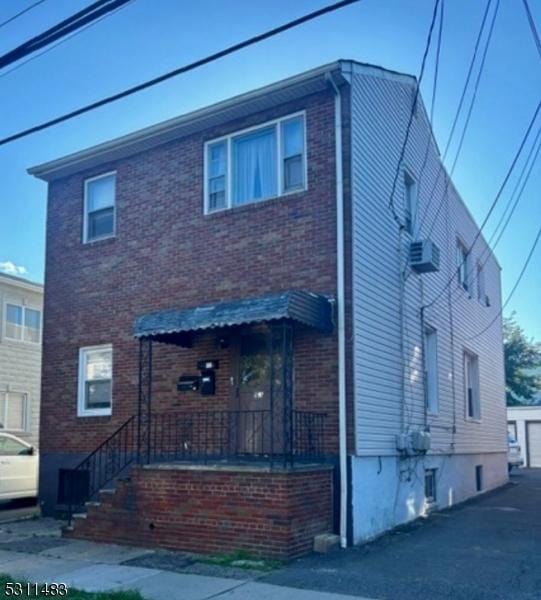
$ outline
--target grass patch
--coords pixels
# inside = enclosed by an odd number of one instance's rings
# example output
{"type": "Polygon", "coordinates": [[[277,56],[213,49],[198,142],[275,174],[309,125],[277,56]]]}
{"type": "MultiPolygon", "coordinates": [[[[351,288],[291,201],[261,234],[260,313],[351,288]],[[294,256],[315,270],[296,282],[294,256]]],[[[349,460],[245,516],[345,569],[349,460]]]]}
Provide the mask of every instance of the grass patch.
{"type": "Polygon", "coordinates": [[[232,553],[217,554],[198,557],[197,562],[222,566],[239,568],[251,570],[270,571],[280,567],[283,563],[279,560],[275,559],[268,559],[254,555],[244,550],[239,550],[232,553]]]}
{"type": "MultiPolygon", "coordinates": [[[[73,588],[69,588],[67,595],[56,594],[55,598],[67,598],[71,600],[145,600],[137,591],[96,592],[87,592],[79,590],[73,588]]],[[[51,598],[52,595],[41,594],[35,595],[35,590],[32,582],[30,590],[26,587],[28,582],[20,580],[5,574],[0,574],[0,597],[8,597],[7,588],[7,584],[21,584],[22,588],[17,589],[15,593],[9,594],[9,597],[18,598],[51,598]],[[30,594],[26,593],[30,591],[30,594]]],[[[39,591],[42,584],[37,587],[39,591]]]]}

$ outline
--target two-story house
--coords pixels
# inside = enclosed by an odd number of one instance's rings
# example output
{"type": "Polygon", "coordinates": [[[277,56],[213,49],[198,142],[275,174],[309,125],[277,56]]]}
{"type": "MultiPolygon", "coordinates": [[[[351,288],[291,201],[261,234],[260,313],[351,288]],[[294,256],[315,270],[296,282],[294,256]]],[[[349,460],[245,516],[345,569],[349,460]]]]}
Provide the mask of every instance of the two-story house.
{"type": "Polygon", "coordinates": [[[49,183],[42,405],[41,492],[46,511],[86,506],[66,533],[76,537],[198,551],[248,550],[287,558],[308,551],[316,534],[338,532],[343,545],[362,541],[437,507],[444,508],[507,481],[506,436],[501,321],[476,336],[497,314],[500,306],[500,268],[443,167],[421,100],[414,109],[405,156],[399,161],[417,87],[414,77],[351,61],[339,61],[31,169],[30,173],[49,183]]]}
{"type": "Polygon", "coordinates": [[[39,427],[41,380],[41,336],[43,301],[43,286],[22,278],[6,274],[0,272],[0,432],[6,432],[14,435],[34,446],[39,446],[39,427]]]}

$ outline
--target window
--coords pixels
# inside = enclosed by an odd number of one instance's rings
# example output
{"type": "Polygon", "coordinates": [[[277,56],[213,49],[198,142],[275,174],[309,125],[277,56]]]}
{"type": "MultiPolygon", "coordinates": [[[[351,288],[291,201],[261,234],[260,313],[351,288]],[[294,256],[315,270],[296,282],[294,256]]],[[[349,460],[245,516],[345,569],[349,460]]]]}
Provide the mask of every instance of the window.
{"type": "Polygon", "coordinates": [[[112,345],[80,348],[79,361],[79,382],[78,405],[78,416],[97,416],[110,415],[112,407],[112,345]]]}
{"type": "Polygon", "coordinates": [[[231,135],[226,138],[210,142],[206,146],[205,212],[208,213],[263,200],[306,188],[306,160],[304,115],[297,115],[269,123],[257,128],[231,135]]]}
{"type": "Polygon", "coordinates": [[[477,268],[477,292],[478,300],[482,305],[487,305],[487,300],[485,280],[485,274],[483,265],[480,263],[478,263],[477,268]]]}
{"type": "Polygon", "coordinates": [[[404,175],[404,193],[405,229],[411,235],[415,237],[416,233],[417,209],[418,198],[417,197],[417,186],[414,180],[406,173],[404,175]]]}
{"type": "Polygon", "coordinates": [[[84,205],[84,232],[83,236],[84,242],[88,242],[114,236],[115,232],[115,189],[116,173],[109,173],[85,180],[84,205]]]}
{"type": "Polygon", "coordinates": [[[476,465],[475,469],[476,489],[478,492],[483,490],[483,466],[481,465],[476,465]]]}
{"type": "Polygon", "coordinates": [[[436,479],[436,469],[425,469],[425,498],[427,503],[432,503],[436,502],[437,498],[436,479]]]}
{"type": "Polygon", "coordinates": [[[31,455],[32,451],[30,447],[15,440],[9,437],[0,435],[0,456],[16,456],[31,455]]]}
{"type": "Polygon", "coordinates": [[[437,331],[432,328],[426,328],[425,333],[425,386],[426,402],[427,410],[434,415],[438,412],[438,368],[437,345],[437,331]]]}
{"type": "Polygon", "coordinates": [[[480,403],[479,380],[479,372],[478,357],[468,352],[465,352],[464,357],[465,390],[466,410],[466,414],[468,418],[477,420],[480,419],[480,403]]]}
{"type": "Polygon", "coordinates": [[[470,282],[470,257],[468,251],[463,243],[459,241],[457,243],[457,265],[458,279],[459,285],[463,287],[467,291],[469,290],[470,282]]]}
{"type": "Polygon", "coordinates": [[[9,303],[5,304],[5,336],[10,339],[35,343],[40,343],[41,323],[41,312],[36,309],[9,303]]]}
{"type": "Polygon", "coordinates": [[[27,428],[27,395],[23,393],[11,392],[0,392],[0,431],[25,431],[27,428]]]}

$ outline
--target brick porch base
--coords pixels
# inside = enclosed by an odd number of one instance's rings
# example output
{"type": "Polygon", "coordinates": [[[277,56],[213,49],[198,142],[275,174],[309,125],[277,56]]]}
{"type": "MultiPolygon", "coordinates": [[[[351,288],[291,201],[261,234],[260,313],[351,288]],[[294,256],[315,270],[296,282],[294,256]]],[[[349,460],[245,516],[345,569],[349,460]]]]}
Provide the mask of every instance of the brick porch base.
{"type": "Polygon", "coordinates": [[[332,468],[328,466],[309,466],[269,471],[268,467],[216,466],[162,464],[134,468],[129,479],[119,480],[115,491],[102,491],[99,502],[87,503],[88,513],[75,520],[73,529],[64,533],[69,537],[105,542],[155,547],[200,553],[230,552],[241,549],[265,556],[286,559],[294,558],[311,551],[314,535],[332,531],[332,468]]]}

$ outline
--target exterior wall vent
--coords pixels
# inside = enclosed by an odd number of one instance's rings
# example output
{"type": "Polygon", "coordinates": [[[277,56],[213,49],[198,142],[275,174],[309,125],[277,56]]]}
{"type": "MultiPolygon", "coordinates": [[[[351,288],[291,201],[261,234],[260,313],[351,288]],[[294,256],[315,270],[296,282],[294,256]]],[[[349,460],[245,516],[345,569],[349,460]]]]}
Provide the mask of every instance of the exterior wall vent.
{"type": "Polygon", "coordinates": [[[438,247],[430,240],[423,240],[421,241],[412,242],[410,246],[410,262],[412,269],[419,273],[435,272],[440,270],[440,252],[438,247]]]}

